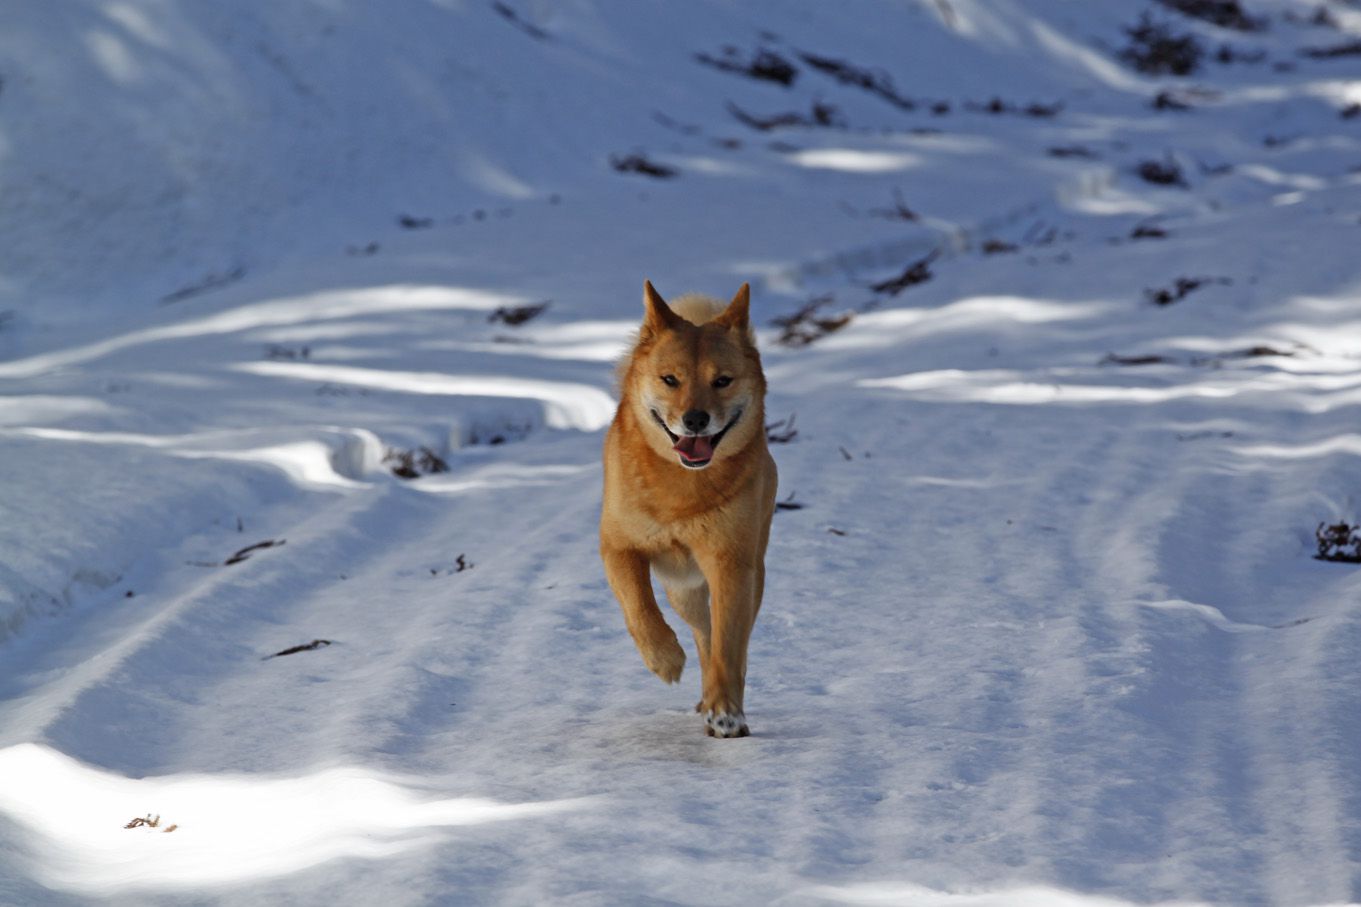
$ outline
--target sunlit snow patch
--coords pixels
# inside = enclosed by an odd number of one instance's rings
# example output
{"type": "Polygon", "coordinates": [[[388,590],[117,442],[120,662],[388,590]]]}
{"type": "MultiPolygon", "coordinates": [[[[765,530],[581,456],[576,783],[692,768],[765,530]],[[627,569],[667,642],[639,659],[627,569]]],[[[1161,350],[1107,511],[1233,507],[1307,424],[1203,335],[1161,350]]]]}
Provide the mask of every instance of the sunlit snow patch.
{"type": "Polygon", "coordinates": [[[828,338],[824,347],[841,348],[883,348],[946,333],[991,330],[1002,324],[1035,325],[1093,319],[1103,314],[1106,308],[1100,303],[1057,303],[1015,296],[972,296],[935,308],[902,308],[867,313],[857,316],[851,329],[828,338]]]}
{"type": "Polygon", "coordinates": [[[1304,459],[1340,455],[1350,455],[1361,456],[1361,434],[1342,434],[1315,442],[1298,444],[1266,444],[1248,445],[1237,448],[1236,452],[1244,456],[1277,459],[1304,459]]]}
{"type": "Polygon", "coordinates": [[[418,344],[421,350],[464,350],[508,356],[591,362],[615,362],[625,353],[637,328],[637,323],[632,321],[581,321],[562,324],[545,326],[533,332],[533,343],[480,342],[443,339],[436,339],[418,344]]]}
{"type": "Polygon", "coordinates": [[[965,370],[943,369],[856,381],[860,387],[892,389],[918,400],[937,402],[971,402],[1016,405],[1065,403],[1156,404],[1185,399],[1227,400],[1240,397],[1275,403],[1311,413],[1320,413],[1361,401],[1361,381],[1354,375],[1304,375],[1282,372],[1215,372],[1209,377],[1172,386],[1135,386],[1108,384],[1079,384],[1061,380],[1078,373],[1071,369],[1034,372],[998,369],[965,370]]]}
{"type": "Polygon", "coordinates": [[[300,485],[312,487],[355,488],[368,487],[359,477],[377,468],[382,458],[383,447],[376,436],[367,430],[324,426],[311,432],[318,437],[299,438],[291,431],[260,429],[163,436],[121,432],[93,432],[51,428],[20,428],[15,433],[49,440],[98,444],[138,446],[164,450],[171,455],[192,459],[213,458],[265,464],[275,467],[300,485]]]}
{"type": "Polygon", "coordinates": [[[465,475],[456,477],[448,474],[430,476],[412,487],[427,493],[455,495],[476,491],[491,491],[522,487],[544,486],[571,480],[585,473],[592,473],[599,468],[595,462],[582,465],[549,465],[541,464],[525,466],[514,464],[494,464],[476,471],[470,476],[465,475]]]}
{"type": "Polygon", "coordinates": [[[0,426],[27,424],[38,422],[50,423],[80,416],[113,414],[116,409],[103,401],[94,398],[30,394],[0,397],[0,426]]]}
{"type": "Polygon", "coordinates": [[[546,424],[552,428],[594,431],[606,426],[614,415],[615,404],[608,394],[596,387],[573,383],[500,376],[466,376],[429,372],[407,372],[334,365],[281,362],[240,363],[235,369],[255,374],[311,381],[321,381],[416,394],[536,399],[544,403],[546,424]]]}
{"type": "Polygon", "coordinates": [[[789,158],[794,164],[811,169],[826,169],[857,173],[872,173],[895,172],[918,166],[922,163],[920,156],[904,152],[866,151],[844,148],[827,148],[806,150],[792,153],[789,158]]]}
{"type": "Polygon", "coordinates": [[[1211,626],[1227,633],[1240,633],[1266,631],[1274,628],[1268,626],[1235,621],[1230,619],[1218,608],[1208,605],[1177,599],[1162,601],[1134,601],[1133,605],[1170,613],[1184,613],[1201,619],[1211,626]]]}
{"type": "Polygon", "coordinates": [[[178,323],[143,329],[81,346],[41,354],[0,364],[0,378],[28,378],[58,369],[92,361],[129,348],[167,341],[244,332],[262,328],[285,327],[380,314],[387,316],[402,312],[461,310],[491,310],[498,306],[525,302],[521,298],[444,286],[393,285],[389,286],[324,291],[245,305],[222,312],[178,323]]]}
{"type": "Polygon", "coordinates": [[[419,791],[365,769],[344,766],[294,778],[239,775],[186,775],[133,780],[86,766],[50,748],[29,743],[0,750],[0,815],[20,825],[30,842],[28,868],[40,883],[64,890],[106,893],[118,890],[168,890],[247,881],[290,873],[342,857],[379,858],[437,840],[437,828],[556,814],[583,805],[582,799],[508,805],[479,798],[427,799],[419,791]],[[125,828],[130,821],[147,816],[160,817],[156,827],[125,828]]]}
{"type": "MultiPolygon", "coordinates": [[[[1029,886],[993,891],[942,891],[909,883],[863,883],[844,886],[819,886],[808,890],[813,897],[836,903],[862,905],[893,905],[897,907],[1134,907],[1136,903],[1116,898],[1083,894],[1045,886],[1029,886]]],[[[1165,902],[1147,907],[1196,907],[1201,902],[1165,902]]]]}

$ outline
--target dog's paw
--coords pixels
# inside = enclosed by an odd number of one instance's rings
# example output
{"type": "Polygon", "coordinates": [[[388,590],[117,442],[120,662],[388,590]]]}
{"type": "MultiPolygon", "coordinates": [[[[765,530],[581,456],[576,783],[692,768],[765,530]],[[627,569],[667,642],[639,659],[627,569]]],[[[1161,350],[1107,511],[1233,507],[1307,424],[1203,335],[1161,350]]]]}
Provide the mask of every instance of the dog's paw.
{"type": "Polygon", "coordinates": [[[684,651],[673,634],[670,639],[642,651],[642,656],[647,667],[667,684],[674,684],[680,680],[686,658],[684,651]]]}
{"type": "Polygon", "coordinates": [[[708,736],[722,738],[735,738],[749,736],[750,732],[746,723],[744,715],[740,712],[735,713],[707,711],[704,716],[705,724],[705,731],[708,736]]]}

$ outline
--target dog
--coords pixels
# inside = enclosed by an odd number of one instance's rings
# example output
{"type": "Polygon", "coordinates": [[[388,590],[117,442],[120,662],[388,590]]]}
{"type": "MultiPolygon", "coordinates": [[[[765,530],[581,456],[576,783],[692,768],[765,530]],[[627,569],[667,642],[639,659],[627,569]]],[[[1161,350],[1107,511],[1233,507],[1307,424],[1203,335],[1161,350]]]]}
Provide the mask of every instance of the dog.
{"type": "Polygon", "coordinates": [[[749,735],[743,704],[749,640],[763,597],[765,556],[776,498],[777,468],[767,446],[764,418],[766,383],[749,318],[750,288],[745,282],[728,305],[701,295],[686,295],[669,304],[645,280],[645,315],[635,343],[618,367],[620,402],[604,443],[604,480],[599,547],[609,585],[622,607],[625,622],[646,666],[667,684],[681,678],[686,655],[658,606],[650,579],[655,572],[672,607],[692,628],[700,662],[703,695],[698,705],[708,736],[729,738],[749,735]]]}

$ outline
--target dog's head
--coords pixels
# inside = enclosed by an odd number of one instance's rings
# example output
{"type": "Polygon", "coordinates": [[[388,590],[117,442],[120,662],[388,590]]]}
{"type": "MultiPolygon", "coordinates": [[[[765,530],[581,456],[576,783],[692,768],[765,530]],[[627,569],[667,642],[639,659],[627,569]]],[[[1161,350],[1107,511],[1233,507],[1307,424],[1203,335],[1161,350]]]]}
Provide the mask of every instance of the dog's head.
{"type": "Polygon", "coordinates": [[[644,288],[645,317],[625,376],[626,390],[652,449],[690,469],[702,469],[719,460],[736,455],[763,432],[765,381],[749,322],[750,287],[744,283],[726,308],[712,300],[685,296],[674,310],[647,281],[644,288]]]}

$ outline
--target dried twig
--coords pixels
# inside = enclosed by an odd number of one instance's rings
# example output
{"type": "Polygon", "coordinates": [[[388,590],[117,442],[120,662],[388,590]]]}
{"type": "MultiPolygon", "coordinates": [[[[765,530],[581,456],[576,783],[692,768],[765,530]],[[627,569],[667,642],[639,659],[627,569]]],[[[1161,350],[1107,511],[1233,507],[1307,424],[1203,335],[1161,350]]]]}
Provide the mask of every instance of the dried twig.
{"type": "Polygon", "coordinates": [[[859,67],[848,62],[808,52],[801,52],[800,56],[808,65],[842,83],[863,89],[885,100],[902,110],[914,110],[918,104],[911,99],[899,94],[890,77],[885,72],[859,67]]]}
{"type": "Polygon", "coordinates": [[[259,550],[280,546],[286,544],[286,539],[280,539],[278,540],[265,540],[245,547],[238,550],[223,562],[222,566],[234,565],[248,559],[254,553],[259,550]]]}
{"type": "Polygon", "coordinates": [[[833,296],[829,294],[814,298],[792,314],[771,319],[773,325],[783,328],[777,342],[786,346],[805,346],[843,327],[851,321],[853,313],[847,312],[834,316],[818,316],[818,311],[833,300],[833,296]]]}
{"type": "Polygon", "coordinates": [[[535,318],[546,310],[551,304],[551,300],[547,300],[540,303],[521,306],[500,306],[487,317],[489,322],[501,322],[510,326],[517,326],[535,318]]]}
{"type": "Polygon", "coordinates": [[[1155,97],[1151,104],[1154,109],[1175,112],[1184,112],[1192,109],[1192,105],[1169,91],[1160,91],[1155,97]]]}
{"type": "Polygon", "coordinates": [[[933,250],[930,254],[909,265],[903,272],[896,277],[872,284],[869,287],[876,292],[886,293],[892,296],[896,296],[907,288],[930,280],[933,275],[929,266],[940,254],[939,250],[933,250]]]}
{"type": "Polygon", "coordinates": [[[699,62],[723,71],[746,76],[754,79],[773,82],[789,88],[798,76],[798,70],[792,63],[776,52],[760,47],[749,59],[744,59],[736,47],[723,47],[723,56],[717,57],[704,53],[695,54],[695,59],[699,62]]]}
{"type": "Polygon", "coordinates": [[[1145,355],[1122,355],[1111,353],[1105,356],[1100,362],[1101,365],[1111,364],[1123,366],[1139,366],[1155,364],[1166,364],[1173,361],[1164,356],[1155,354],[1145,355]]]}
{"type": "Polygon", "coordinates": [[[844,128],[846,123],[835,106],[818,101],[814,101],[809,115],[793,112],[784,113],[763,117],[752,114],[731,102],[726,103],[727,110],[743,124],[759,131],[767,131],[784,127],[811,127],[844,128]]]}
{"type": "Polygon", "coordinates": [[[464,554],[459,554],[456,558],[453,567],[441,570],[440,568],[430,568],[430,576],[437,577],[442,574],[447,576],[466,571],[476,567],[474,563],[468,560],[464,554]]]}
{"type": "Polygon", "coordinates": [[[870,209],[869,213],[873,216],[894,220],[900,220],[910,222],[915,222],[919,220],[919,215],[907,206],[900,188],[893,187],[894,204],[893,208],[882,208],[870,209]]]}
{"type": "Polygon", "coordinates": [[[1325,60],[1336,59],[1353,56],[1361,56],[1361,39],[1341,44],[1324,47],[1307,48],[1300,51],[1301,55],[1316,60],[1325,60]]]}
{"type": "Polygon", "coordinates": [[[798,433],[794,427],[796,414],[792,413],[785,419],[770,423],[765,426],[766,435],[768,443],[789,443],[798,433]]]}
{"type": "Polygon", "coordinates": [[[263,660],[295,654],[306,651],[316,650],[331,645],[333,641],[322,639],[314,639],[309,643],[293,646],[267,656],[263,660]]]}
{"type": "Polygon", "coordinates": [[[999,97],[995,96],[986,102],[966,102],[965,107],[972,111],[996,115],[1005,114],[1018,114],[1034,118],[1048,119],[1055,116],[1064,109],[1061,101],[1048,104],[1037,102],[1032,102],[1022,106],[1018,106],[1005,101],[999,97]]]}
{"type": "Polygon", "coordinates": [[[297,348],[272,343],[265,346],[264,358],[276,361],[287,361],[306,360],[310,358],[310,346],[304,346],[297,348]]]}
{"type": "Polygon", "coordinates": [[[1179,301],[1206,284],[1217,284],[1226,285],[1232,282],[1229,278],[1221,277],[1212,278],[1208,277],[1178,277],[1172,287],[1167,288],[1145,289],[1144,293],[1149,302],[1159,306],[1167,306],[1179,301]]]}
{"type": "Polygon", "coordinates": [[[199,281],[163,296],[160,300],[160,304],[170,304],[179,302],[207,292],[225,287],[242,279],[246,273],[246,269],[242,266],[238,266],[222,274],[209,274],[199,281]]]}
{"type": "Polygon", "coordinates": [[[1293,351],[1280,350],[1267,345],[1254,345],[1254,346],[1235,350],[1231,350],[1209,356],[1191,358],[1191,365],[1202,365],[1219,366],[1225,359],[1237,359],[1271,357],[1292,357],[1296,355],[1293,351]]]}
{"type": "Polygon", "coordinates": [[[1152,160],[1143,160],[1136,169],[1137,174],[1147,182],[1158,185],[1165,185],[1176,186],[1184,188],[1188,185],[1181,167],[1174,159],[1169,156],[1162,161],[1152,160]]]}
{"type": "Polygon", "coordinates": [[[618,172],[625,173],[636,173],[659,179],[674,178],[679,172],[676,168],[653,162],[640,153],[633,153],[628,155],[612,155],[610,159],[611,166],[618,172]]]}
{"type": "Polygon", "coordinates": [[[546,40],[551,37],[547,32],[520,16],[516,11],[500,0],[494,0],[491,8],[515,27],[537,40],[546,40]]]}

